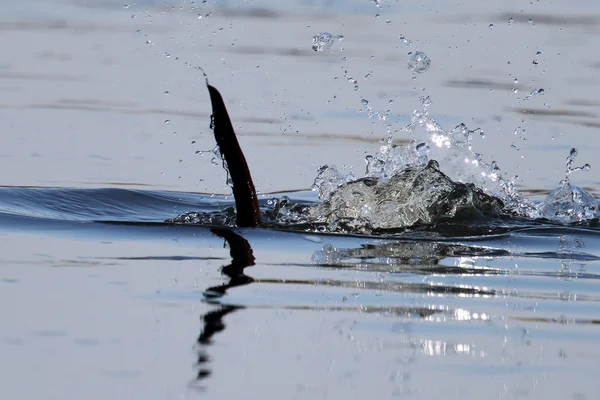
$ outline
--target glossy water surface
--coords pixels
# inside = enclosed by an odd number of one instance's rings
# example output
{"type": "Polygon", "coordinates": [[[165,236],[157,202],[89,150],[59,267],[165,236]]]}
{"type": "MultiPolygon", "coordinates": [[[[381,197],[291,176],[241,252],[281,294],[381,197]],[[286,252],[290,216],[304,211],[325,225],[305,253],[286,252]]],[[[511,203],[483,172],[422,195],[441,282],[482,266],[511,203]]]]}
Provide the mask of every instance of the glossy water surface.
{"type": "MultiPolygon", "coordinates": [[[[579,148],[579,160],[592,166],[591,171],[572,174],[571,181],[598,196],[600,165],[596,165],[598,117],[597,45],[600,9],[596,2],[542,3],[505,2],[500,6],[473,1],[429,4],[362,1],[205,3],[144,1],[126,5],[109,1],[78,2],[42,0],[5,3],[1,12],[0,117],[4,121],[0,197],[0,385],[4,398],[292,399],[595,399],[599,390],[600,233],[595,223],[569,226],[525,219],[489,220],[477,225],[444,224],[374,236],[323,234],[271,224],[259,229],[229,228],[221,224],[185,225],[164,222],[188,211],[220,212],[233,206],[232,198],[200,193],[229,193],[220,163],[211,161],[214,143],[209,126],[210,108],[201,73],[185,63],[203,67],[224,95],[259,191],[279,193],[260,196],[261,206],[284,194],[305,205],[319,201],[309,190],[319,166],[330,163],[362,175],[365,155],[376,152],[390,122],[394,132],[407,124],[422,95],[431,95],[430,115],[448,130],[463,122],[471,129],[481,127],[486,135],[473,138],[473,147],[489,162],[496,161],[508,178],[516,174],[519,192],[537,203],[559,185],[571,146],[579,148]],[[417,76],[406,67],[408,51],[423,50],[432,61],[428,70],[417,76]],[[329,51],[313,52],[311,39],[322,31],[345,37],[329,51]],[[389,112],[387,122],[368,118],[363,99],[379,114],[389,112]],[[534,88],[545,93],[526,97],[534,88]]],[[[395,141],[407,143],[400,131],[395,141]]]]}

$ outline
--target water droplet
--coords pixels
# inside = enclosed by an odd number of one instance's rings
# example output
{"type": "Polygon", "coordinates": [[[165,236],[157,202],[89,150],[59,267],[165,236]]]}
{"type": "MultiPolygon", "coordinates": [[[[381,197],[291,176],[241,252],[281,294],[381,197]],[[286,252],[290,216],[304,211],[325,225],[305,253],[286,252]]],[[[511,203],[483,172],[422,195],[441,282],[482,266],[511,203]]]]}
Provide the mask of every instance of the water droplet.
{"type": "Polygon", "coordinates": [[[412,45],[412,41],[408,39],[403,35],[400,35],[399,38],[405,45],[410,46],[412,45]]]}
{"type": "Polygon", "coordinates": [[[541,51],[537,51],[536,54],[536,56],[538,56],[542,55],[542,52],[541,51]]]}
{"type": "Polygon", "coordinates": [[[344,39],[343,35],[339,35],[335,38],[331,33],[327,32],[322,32],[317,35],[313,36],[313,42],[312,49],[315,51],[326,51],[331,49],[335,40],[341,41],[344,39]]]}
{"type": "Polygon", "coordinates": [[[165,91],[164,92],[165,95],[169,95],[171,93],[167,90],[165,91]]]}
{"type": "Polygon", "coordinates": [[[514,84],[518,84],[519,82],[520,81],[516,78],[514,78],[514,84]]]}
{"type": "Polygon", "coordinates": [[[168,120],[166,120],[163,122],[167,125],[170,124],[170,120],[166,119],[168,120]]]}
{"type": "Polygon", "coordinates": [[[510,19],[509,17],[508,24],[510,26],[512,26],[512,24],[514,21],[515,20],[511,17],[510,19]]]}
{"type": "Polygon", "coordinates": [[[191,144],[195,144],[197,142],[194,140],[192,140],[191,144]]]}
{"type": "Polygon", "coordinates": [[[468,144],[472,137],[473,132],[468,129],[464,123],[462,123],[457,126],[454,129],[450,134],[454,144],[461,145],[468,144]]]}
{"type": "Polygon", "coordinates": [[[531,19],[529,19],[528,22],[529,24],[533,24],[533,20],[531,19]]]}
{"type": "Polygon", "coordinates": [[[429,69],[431,62],[430,58],[423,52],[419,51],[413,52],[409,52],[408,57],[407,67],[415,73],[420,74],[425,72],[429,69]]]}
{"type": "Polygon", "coordinates": [[[537,65],[539,64],[538,60],[534,60],[533,59],[532,64],[537,65]]]}
{"type": "Polygon", "coordinates": [[[544,95],[545,92],[543,88],[539,88],[541,89],[537,90],[537,94],[540,95],[544,95]]]}
{"type": "Polygon", "coordinates": [[[493,24],[489,24],[488,28],[491,29],[493,29],[494,25],[493,24]]]}
{"type": "Polygon", "coordinates": [[[369,101],[365,99],[361,99],[361,102],[364,107],[369,108],[369,101]]]}

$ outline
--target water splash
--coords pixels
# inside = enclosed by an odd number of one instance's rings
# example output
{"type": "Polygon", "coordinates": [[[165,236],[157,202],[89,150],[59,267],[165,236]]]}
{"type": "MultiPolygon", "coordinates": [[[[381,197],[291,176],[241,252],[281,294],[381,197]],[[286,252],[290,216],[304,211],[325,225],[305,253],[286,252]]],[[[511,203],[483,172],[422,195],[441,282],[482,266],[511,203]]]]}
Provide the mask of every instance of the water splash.
{"type": "Polygon", "coordinates": [[[550,193],[539,206],[539,217],[548,219],[555,222],[566,224],[576,223],[588,221],[598,218],[598,203],[594,196],[586,190],[570,183],[570,176],[573,172],[580,171],[589,171],[591,168],[589,164],[585,164],[579,167],[574,167],[573,164],[578,154],[578,149],[572,148],[566,160],[566,165],[565,178],[560,182],[560,186],[550,193]]]}
{"type": "Polygon", "coordinates": [[[417,224],[426,224],[453,218],[473,218],[498,215],[502,213],[503,205],[500,200],[486,194],[474,185],[455,182],[440,171],[438,162],[431,160],[424,166],[409,167],[389,179],[363,178],[343,184],[330,194],[329,199],[309,209],[310,220],[316,223],[327,224],[329,230],[370,234],[377,230],[387,230],[411,226],[417,224]]]}

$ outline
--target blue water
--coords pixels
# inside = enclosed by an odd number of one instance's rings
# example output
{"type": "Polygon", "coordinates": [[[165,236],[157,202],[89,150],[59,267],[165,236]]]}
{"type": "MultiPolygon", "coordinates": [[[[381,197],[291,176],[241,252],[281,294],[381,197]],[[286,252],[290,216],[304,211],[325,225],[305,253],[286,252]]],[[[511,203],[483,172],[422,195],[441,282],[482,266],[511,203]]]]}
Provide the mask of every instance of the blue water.
{"type": "MultiPolygon", "coordinates": [[[[360,176],[364,168],[364,155],[376,152],[386,132],[385,122],[369,120],[360,99],[367,98],[378,113],[388,113],[393,132],[407,125],[421,95],[432,95],[431,115],[448,130],[462,122],[487,134],[473,146],[489,162],[497,160],[506,178],[519,173],[518,190],[538,202],[564,179],[564,162],[572,146],[581,149],[577,165],[590,162],[593,170],[572,175],[572,182],[598,195],[598,166],[593,158],[597,143],[595,61],[597,2],[505,4],[500,8],[478,2],[407,2],[339,1],[241,2],[139,1],[130,3],[99,0],[75,3],[42,0],[4,3],[2,17],[7,59],[0,63],[0,109],[5,126],[4,160],[0,204],[0,381],[3,398],[286,399],[595,399],[599,391],[600,229],[596,222],[568,225],[505,216],[475,221],[459,220],[394,230],[377,235],[318,233],[315,226],[268,223],[254,230],[230,224],[177,224],[165,222],[186,212],[219,213],[233,219],[233,198],[205,193],[224,191],[225,172],[193,152],[212,148],[203,78],[183,63],[202,64],[226,98],[258,188],[264,192],[310,186],[319,165],[329,163],[360,176]],[[345,53],[312,53],[311,38],[322,30],[344,35],[345,53]],[[414,79],[406,67],[406,52],[423,49],[432,58],[432,69],[414,79]],[[343,67],[360,82],[358,93],[343,78],[343,67]],[[521,99],[531,88],[547,90],[524,104],[521,99]],[[415,42],[410,50],[397,38],[402,33],[415,42]],[[528,132],[523,138],[513,134],[519,126],[528,132]],[[519,93],[510,91],[517,76],[519,93]],[[205,10],[214,16],[197,19],[205,10]]],[[[319,200],[311,191],[266,194],[259,199],[265,214],[271,197],[289,196],[292,202],[307,206],[319,200]]],[[[409,140],[399,132],[397,143],[409,140]]]]}

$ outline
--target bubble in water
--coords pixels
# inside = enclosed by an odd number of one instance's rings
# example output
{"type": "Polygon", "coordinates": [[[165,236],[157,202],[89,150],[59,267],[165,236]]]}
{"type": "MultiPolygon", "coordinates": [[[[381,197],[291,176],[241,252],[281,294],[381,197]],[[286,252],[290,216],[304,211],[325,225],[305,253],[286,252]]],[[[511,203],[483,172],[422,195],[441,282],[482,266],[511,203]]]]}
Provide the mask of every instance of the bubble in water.
{"type": "Polygon", "coordinates": [[[430,58],[423,52],[419,51],[413,52],[409,52],[408,57],[407,67],[417,74],[425,73],[429,69],[431,62],[430,58]]]}
{"type": "Polygon", "coordinates": [[[317,52],[318,51],[326,51],[331,49],[336,39],[339,41],[343,40],[343,36],[339,35],[335,38],[330,32],[322,32],[317,35],[313,36],[313,42],[312,49],[317,52]]]}

